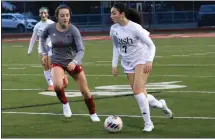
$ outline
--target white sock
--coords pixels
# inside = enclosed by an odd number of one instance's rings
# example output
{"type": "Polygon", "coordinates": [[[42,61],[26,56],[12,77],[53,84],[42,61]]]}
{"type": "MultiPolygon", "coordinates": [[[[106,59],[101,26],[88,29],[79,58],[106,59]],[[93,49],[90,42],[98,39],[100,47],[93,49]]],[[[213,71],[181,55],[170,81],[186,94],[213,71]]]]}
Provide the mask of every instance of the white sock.
{"type": "Polygon", "coordinates": [[[49,85],[53,85],[53,83],[51,79],[51,74],[50,70],[46,70],[48,71],[44,71],[44,75],[46,80],[48,84],[49,85]]]}
{"type": "Polygon", "coordinates": [[[156,99],[153,95],[147,94],[147,98],[150,106],[156,108],[162,108],[162,103],[156,99]]]}
{"type": "Polygon", "coordinates": [[[150,113],[149,104],[147,99],[145,95],[143,94],[145,93],[141,93],[137,95],[135,95],[135,97],[136,99],[140,108],[142,115],[142,116],[144,120],[145,124],[151,124],[152,122],[150,117],[150,113]]]}

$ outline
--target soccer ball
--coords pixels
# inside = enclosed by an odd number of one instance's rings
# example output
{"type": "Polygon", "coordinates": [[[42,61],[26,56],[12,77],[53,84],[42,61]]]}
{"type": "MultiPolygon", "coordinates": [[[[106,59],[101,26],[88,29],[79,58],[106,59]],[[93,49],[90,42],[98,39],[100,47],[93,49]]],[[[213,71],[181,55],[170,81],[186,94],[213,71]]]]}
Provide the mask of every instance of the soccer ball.
{"type": "Polygon", "coordinates": [[[120,117],[118,116],[112,116],[114,115],[107,117],[104,123],[104,128],[109,132],[113,132],[111,133],[115,132],[118,132],[122,130],[123,124],[123,123],[120,117]]]}

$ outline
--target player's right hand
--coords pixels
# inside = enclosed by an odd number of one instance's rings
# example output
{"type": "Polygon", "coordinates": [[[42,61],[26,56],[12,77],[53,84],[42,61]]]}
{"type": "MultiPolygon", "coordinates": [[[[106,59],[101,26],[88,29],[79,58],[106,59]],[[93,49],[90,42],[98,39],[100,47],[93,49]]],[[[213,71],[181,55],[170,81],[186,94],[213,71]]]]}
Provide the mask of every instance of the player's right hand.
{"type": "Polygon", "coordinates": [[[44,55],[42,58],[42,62],[44,66],[48,61],[48,55],[44,55]]]}
{"type": "Polygon", "coordinates": [[[114,77],[117,77],[118,75],[117,67],[113,67],[112,69],[112,73],[114,77]]]}
{"type": "Polygon", "coordinates": [[[28,55],[30,55],[32,51],[32,50],[29,45],[28,53],[27,51],[28,55]]]}

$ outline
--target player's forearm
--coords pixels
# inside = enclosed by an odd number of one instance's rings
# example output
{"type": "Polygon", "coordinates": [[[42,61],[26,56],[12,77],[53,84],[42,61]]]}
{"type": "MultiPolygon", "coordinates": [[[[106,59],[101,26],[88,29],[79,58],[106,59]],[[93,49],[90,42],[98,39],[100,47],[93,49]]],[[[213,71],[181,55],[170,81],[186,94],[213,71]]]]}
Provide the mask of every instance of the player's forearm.
{"type": "Polygon", "coordinates": [[[78,64],[82,59],[84,55],[84,49],[82,49],[78,51],[73,61],[75,64],[78,64]]]}
{"type": "Polygon", "coordinates": [[[35,34],[34,32],[31,38],[28,50],[28,54],[30,54],[32,52],[33,48],[34,45],[37,38],[36,32],[35,34]]]}
{"type": "Polygon", "coordinates": [[[84,45],[82,39],[80,35],[80,33],[75,33],[78,34],[76,38],[75,36],[75,41],[77,48],[77,53],[74,59],[74,60],[76,63],[77,64],[81,61],[84,55],[85,50],[84,49],[84,45]]]}
{"type": "Polygon", "coordinates": [[[119,52],[117,50],[116,46],[113,46],[113,54],[112,63],[112,67],[117,67],[118,63],[119,56],[119,52]]]}
{"type": "MultiPolygon", "coordinates": [[[[112,63],[112,67],[117,67],[119,58],[119,51],[118,53],[117,47],[118,43],[116,39],[113,39],[115,38],[111,35],[111,38],[113,42],[113,52],[112,63]]],[[[113,33],[109,33],[111,34],[113,33]]]]}
{"type": "Polygon", "coordinates": [[[150,45],[149,48],[149,56],[147,61],[153,62],[155,56],[156,50],[156,49],[155,45],[150,45]]]}

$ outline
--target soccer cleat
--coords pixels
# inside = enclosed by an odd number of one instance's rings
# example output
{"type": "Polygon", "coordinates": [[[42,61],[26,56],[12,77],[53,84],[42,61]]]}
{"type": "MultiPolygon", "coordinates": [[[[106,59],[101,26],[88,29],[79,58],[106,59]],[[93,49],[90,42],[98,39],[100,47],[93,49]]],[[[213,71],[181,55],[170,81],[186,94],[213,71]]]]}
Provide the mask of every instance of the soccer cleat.
{"type": "Polygon", "coordinates": [[[67,88],[68,84],[68,80],[67,75],[64,75],[63,81],[64,87],[65,88],[67,88]]]}
{"type": "Polygon", "coordinates": [[[65,117],[71,117],[72,115],[72,114],[69,103],[65,103],[67,104],[63,104],[63,113],[65,117]]]}
{"type": "Polygon", "coordinates": [[[146,132],[151,132],[154,128],[154,127],[153,123],[149,123],[151,124],[145,124],[143,131],[146,132]]]}
{"type": "Polygon", "coordinates": [[[54,86],[53,85],[49,85],[47,91],[54,91],[54,86]]]}
{"type": "Polygon", "coordinates": [[[93,122],[99,122],[100,120],[96,113],[92,114],[91,113],[90,117],[93,122]]]}
{"type": "Polygon", "coordinates": [[[162,103],[162,108],[164,113],[166,114],[168,118],[173,119],[173,115],[172,111],[168,108],[166,103],[164,99],[160,99],[162,100],[158,100],[162,103]]]}

